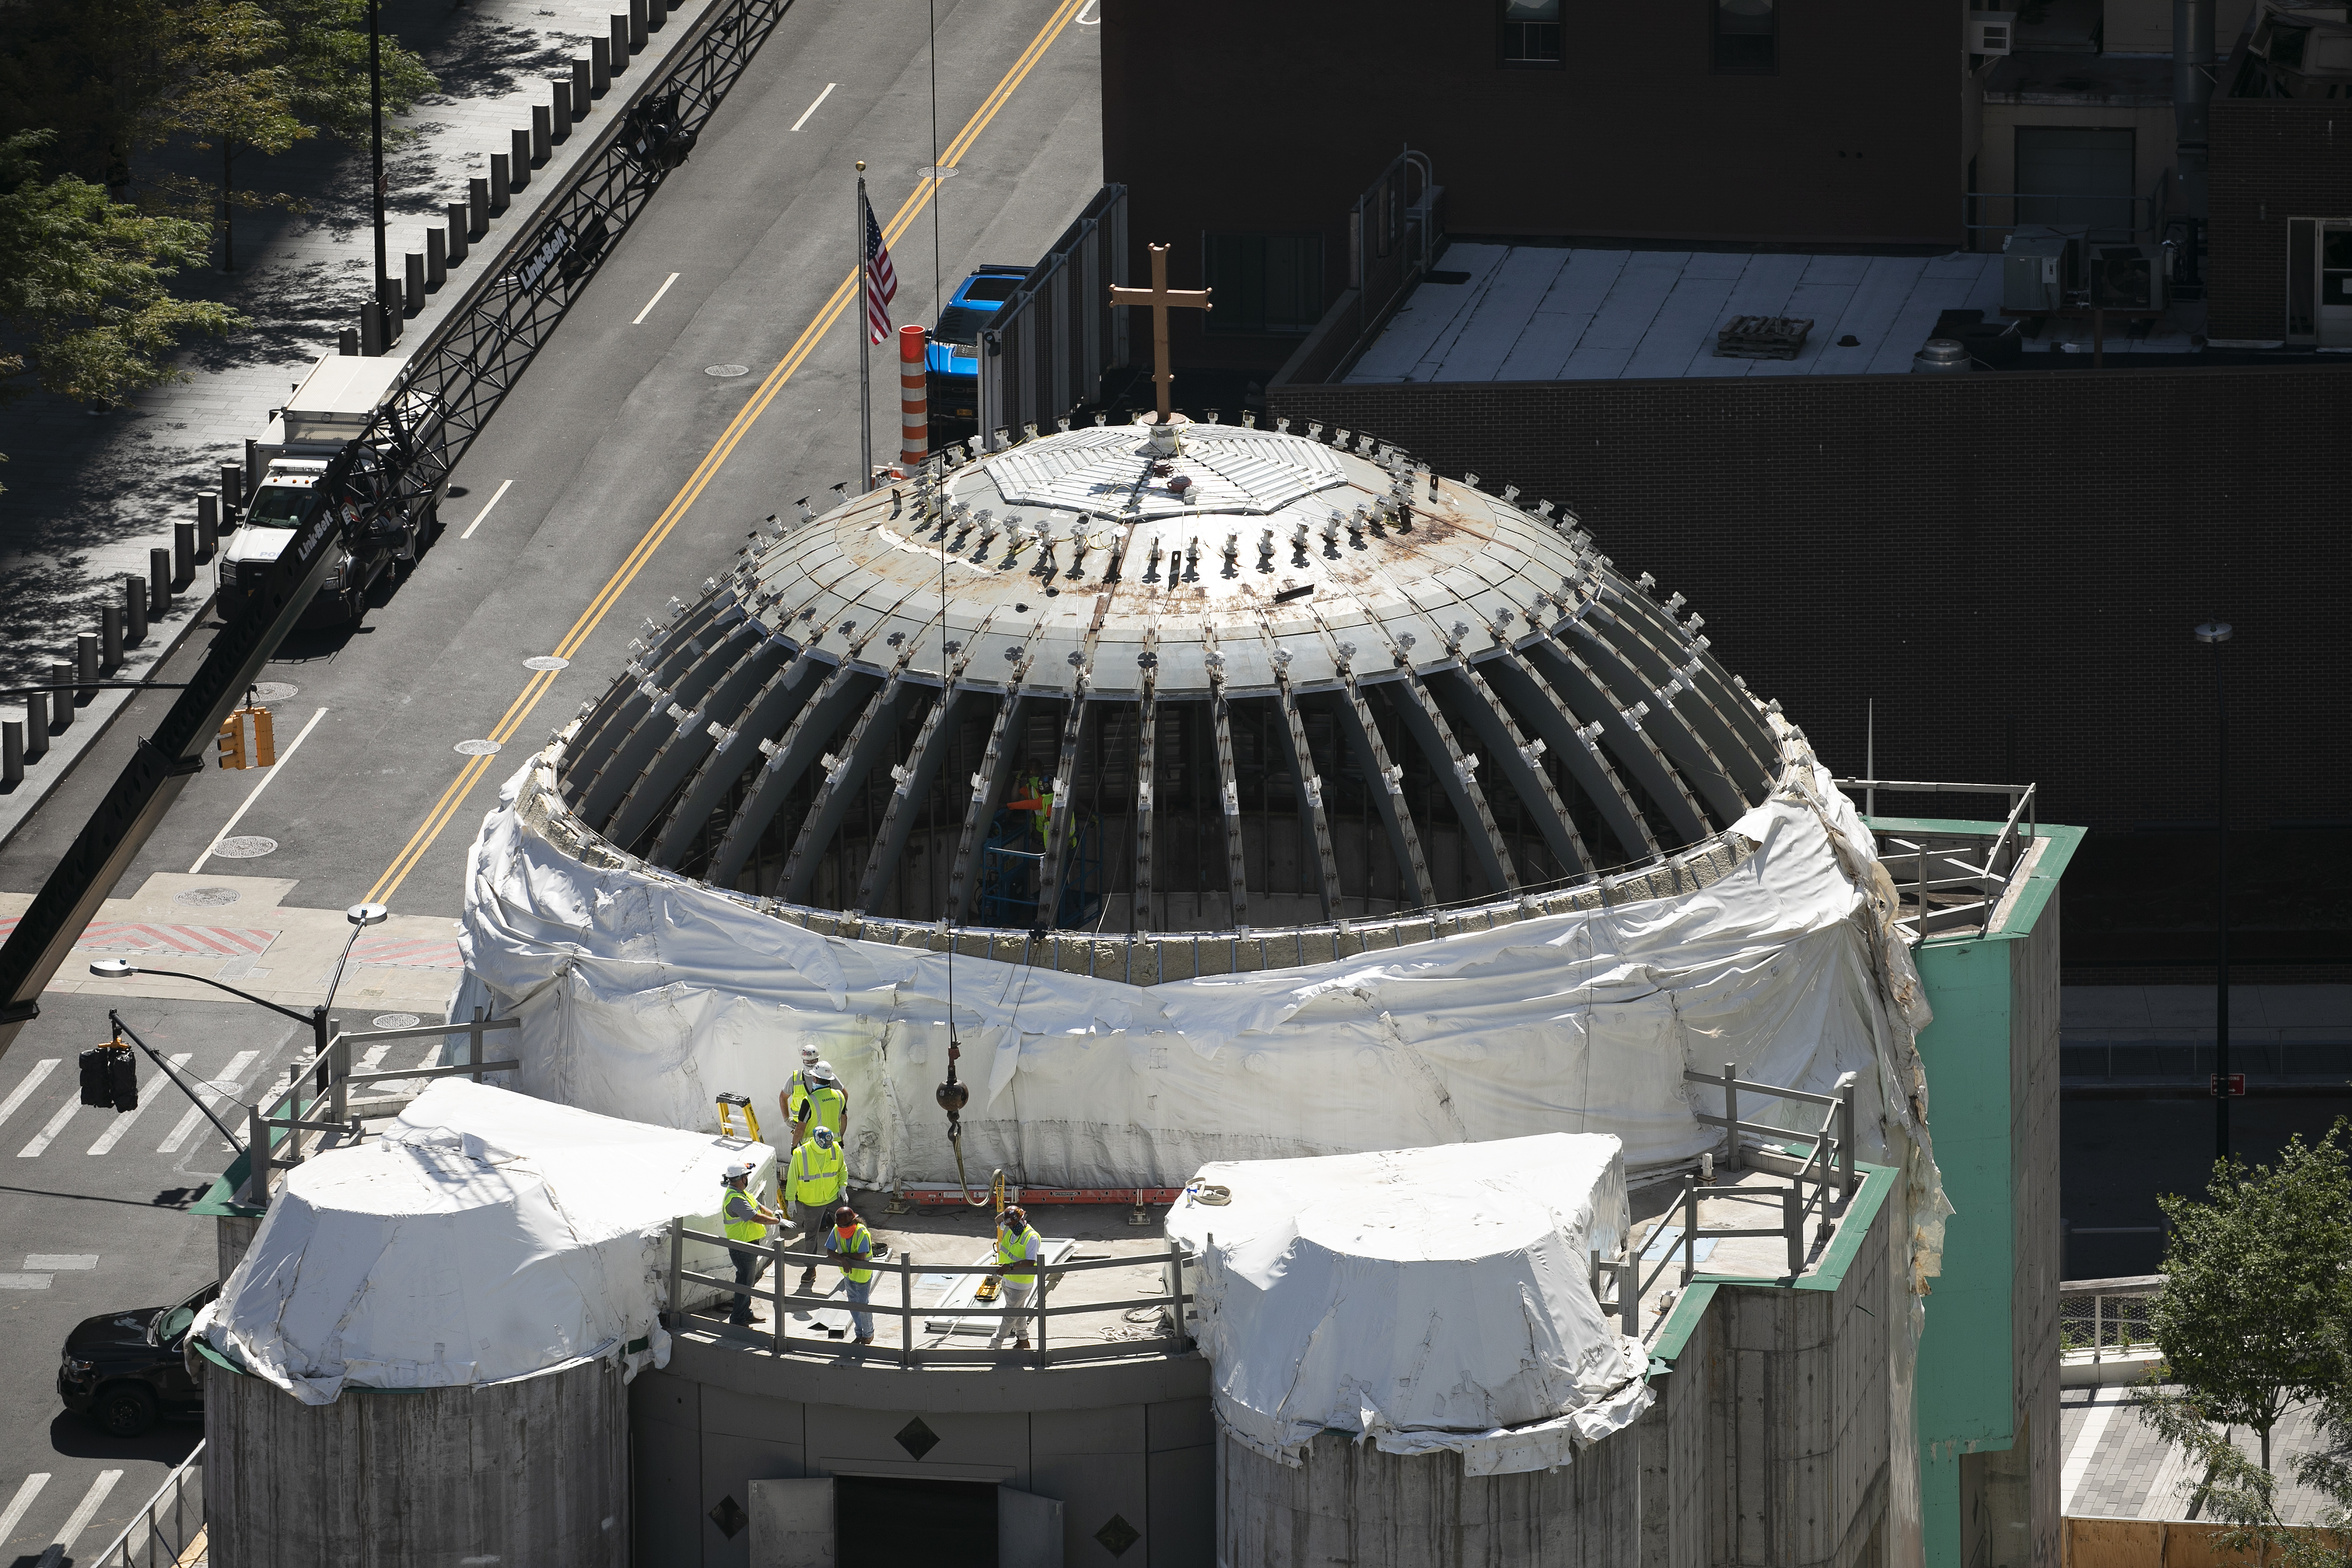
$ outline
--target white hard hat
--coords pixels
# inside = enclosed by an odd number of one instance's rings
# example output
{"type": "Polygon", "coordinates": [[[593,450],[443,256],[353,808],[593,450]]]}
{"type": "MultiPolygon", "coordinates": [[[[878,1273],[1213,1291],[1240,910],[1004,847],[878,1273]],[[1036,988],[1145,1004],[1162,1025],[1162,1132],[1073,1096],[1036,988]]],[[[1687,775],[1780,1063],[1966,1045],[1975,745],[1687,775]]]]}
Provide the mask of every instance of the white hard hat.
{"type": "Polygon", "coordinates": [[[816,1065],[820,1056],[819,1048],[813,1044],[803,1044],[799,1051],[804,1066],[816,1065]]]}
{"type": "Polygon", "coordinates": [[[830,1062],[818,1059],[808,1070],[808,1074],[812,1079],[821,1081],[837,1081],[837,1076],[830,1062]]]}
{"type": "Polygon", "coordinates": [[[729,1166],[725,1173],[728,1180],[749,1177],[757,1167],[750,1163],[737,1163],[729,1166]]]}

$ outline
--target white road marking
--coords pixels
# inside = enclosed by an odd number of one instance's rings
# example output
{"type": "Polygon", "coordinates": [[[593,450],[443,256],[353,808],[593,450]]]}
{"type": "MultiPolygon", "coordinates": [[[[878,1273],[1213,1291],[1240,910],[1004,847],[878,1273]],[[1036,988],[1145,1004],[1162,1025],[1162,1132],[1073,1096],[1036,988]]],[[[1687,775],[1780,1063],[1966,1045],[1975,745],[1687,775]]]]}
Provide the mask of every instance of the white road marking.
{"type": "Polygon", "coordinates": [[[459,538],[461,542],[470,538],[498,503],[513,485],[514,479],[509,479],[500,485],[459,538]]]}
{"type": "Polygon", "coordinates": [[[1098,15],[1089,19],[1087,13],[1097,10],[1100,0],[1089,0],[1074,19],[1078,26],[1099,26],[1101,19],[1098,15]]]}
{"type": "MultiPolygon", "coordinates": [[[[260,1056],[258,1051],[247,1050],[235,1056],[219,1076],[199,1089],[205,1105],[216,1107],[223,1097],[239,1092],[241,1086],[237,1078],[260,1056]]],[[[158,1154],[176,1153],[205,1117],[204,1109],[192,1105],[171,1133],[157,1148],[158,1154]]]]}
{"type": "Polygon", "coordinates": [[[32,1254],[26,1257],[23,1267],[29,1271],[68,1271],[95,1269],[100,1260],[100,1255],[50,1255],[32,1254]]]}
{"type": "Polygon", "coordinates": [[[674,270],[632,321],[631,325],[641,324],[681,274],[674,270]]]}
{"type": "Polygon", "coordinates": [[[317,710],[292,742],[278,753],[276,763],[270,767],[190,868],[190,875],[198,873],[226,838],[232,834],[246,813],[275,779],[281,774],[296,752],[329,710],[322,707],[317,710]]]}
{"type": "Polygon", "coordinates": [[[2092,1392],[2090,1407],[2073,1446],[2068,1451],[2061,1475],[2062,1514],[2071,1508],[2074,1495],[2092,1463],[2110,1418],[2119,1401],[2099,1402],[2099,1394],[2107,1391],[2095,1388],[2092,1392]]]}
{"type": "Polygon", "coordinates": [[[26,1510],[51,1478],[50,1473],[33,1473],[28,1476],[5,1510],[0,1510],[0,1543],[11,1538],[26,1510]]]}
{"type": "Polygon", "coordinates": [[[61,1106],[39,1133],[19,1151],[18,1157],[24,1159],[37,1158],[63,1131],[81,1106],[78,1096],[61,1106]]]}
{"type": "Polygon", "coordinates": [[[37,1290],[49,1289],[54,1277],[48,1274],[0,1273],[0,1290],[37,1290]]]}
{"type": "MultiPolygon", "coordinates": [[[[119,1114],[112,1123],[87,1151],[88,1155],[97,1156],[108,1153],[137,1120],[152,1098],[142,1097],[140,1106],[130,1112],[119,1114]]],[[[174,1068],[184,1068],[191,1058],[190,1053],[175,1053],[167,1058],[174,1068]]],[[[151,1087],[157,1092],[168,1092],[173,1089],[171,1079],[167,1077],[151,1087]]],[[[27,1268],[37,1267],[28,1261],[27,1268]]]]}
{"type": "Polygon", "coordinates": [[[829,82],[826,87],[791,128],[791,132],[799,132],[808,120],[829,96],[837,84],[829,82]]]}
{"type": "Polygon", "coordinates": [[[4,1123],[58,1065],[61,1058],[47,1058],[37,1062],[26,1076],[0,1105],[0,1123],[4,1123]]]}
{"type": "Polygon", "coordinates": [[[121,1469],[108,1469],[100,1473],[51,1544],[69,1549],[89,1522],[124,1473],[121,1469]]]}

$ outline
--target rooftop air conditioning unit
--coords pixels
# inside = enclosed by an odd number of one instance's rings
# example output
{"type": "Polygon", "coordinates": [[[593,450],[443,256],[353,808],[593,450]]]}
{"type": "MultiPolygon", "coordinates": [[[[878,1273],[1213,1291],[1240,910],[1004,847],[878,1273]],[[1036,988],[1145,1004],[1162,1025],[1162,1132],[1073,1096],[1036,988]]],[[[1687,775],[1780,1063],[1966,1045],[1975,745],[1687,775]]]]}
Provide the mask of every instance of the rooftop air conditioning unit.
{"type": "Polygon", "coordinates": [[[2003,242],[2002,309],[2016,314],[2053,311],[2064,308],[2066,295],[2076,288],[2082,241],[2078,237],[2042,226],[2021,226],[2003,242]]]}
{"type": "Polygon", "coordinates": [[[2012,50],[2016,14],[2012,12],[1992,11],[1974,11],[1967,14],[1969,34],[1968,53],[1995,57],[2008,56],[2012,50]]]}
{"type": "Polygon", "coordinates": [[[2157,247],[2136,245],[2099,245],[2092,247],[2089,268],[2090,302],[2096,308],[2138,311],[2158,311],[2167,308],[2164,256],[2157,247]]]}

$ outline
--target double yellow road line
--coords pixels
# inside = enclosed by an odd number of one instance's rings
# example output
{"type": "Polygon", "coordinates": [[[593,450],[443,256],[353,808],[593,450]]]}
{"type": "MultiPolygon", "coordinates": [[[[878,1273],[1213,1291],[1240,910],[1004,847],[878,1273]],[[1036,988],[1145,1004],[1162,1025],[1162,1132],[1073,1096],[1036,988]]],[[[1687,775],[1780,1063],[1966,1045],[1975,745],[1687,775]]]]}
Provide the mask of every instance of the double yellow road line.
{"type": "MultiPolygon", "coordinates": [[[[812,353],[857,294],[857,271],[854,267],[793,345],[730,422],[683,486],[551,651],[559,658],[572,658],[685,515],[767,406],[812,353]]],[[[362,901],[385,902],[417,866],[494,762],[490,755],[471,756],[362,901]]],[[[1087,0],[1061,0],[1048,20],[937,161],[939,167],[952,169],[1087,0]]],[[[535,671],[487,738],[503,746],[519,731],[555,679],[557,671],[535,671]]],[[[926,174],[885,227],[886,240],[894,244],[936,195],[939,177],[926,174]]]]}

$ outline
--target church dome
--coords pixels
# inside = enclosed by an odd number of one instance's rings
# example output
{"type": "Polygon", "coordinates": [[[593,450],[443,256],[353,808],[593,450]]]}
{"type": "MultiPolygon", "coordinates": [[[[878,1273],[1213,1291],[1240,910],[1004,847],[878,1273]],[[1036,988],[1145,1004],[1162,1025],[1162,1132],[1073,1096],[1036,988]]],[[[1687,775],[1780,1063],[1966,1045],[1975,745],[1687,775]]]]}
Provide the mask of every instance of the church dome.
{"type": "Polygon", "coordinates": [[[1441,477],[1371,437],[1181,423],[1167,428],[1097,426],[1041,436],[880,489],[793,525],[771,521],[698,602],[644,629],[625,675],[557,739],[551,821],[583,856],[697,879],[806,923],[990,926],[1020,931],[1244,932],[1371,921],[1469,902],[1516,902],[1675,860],[1765,799],[1784,765],[1770,719],[1712,654],[1699,616],[1614,568],[1573,516],[1441,477]]]}

